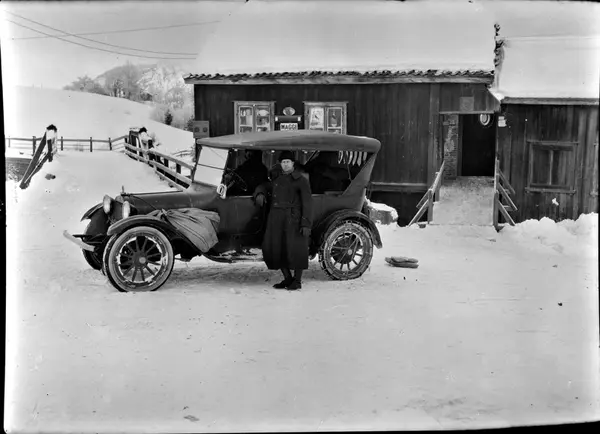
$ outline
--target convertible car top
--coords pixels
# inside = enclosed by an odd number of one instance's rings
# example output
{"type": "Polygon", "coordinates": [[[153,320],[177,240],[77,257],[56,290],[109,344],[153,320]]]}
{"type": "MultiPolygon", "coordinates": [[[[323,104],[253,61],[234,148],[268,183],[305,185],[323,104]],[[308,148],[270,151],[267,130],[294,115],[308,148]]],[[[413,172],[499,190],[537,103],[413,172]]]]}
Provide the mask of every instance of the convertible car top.
{"type": "Polygon", "coordinates": [[[215,148],[232,149],[230,148],[265,150],[270,151],[295,150],[299,149],[310,151],[349,151],[378,152],[381,146],[380,140],[361,136],[343,135],[334,133],[310,130],[295,130],[293,131],[249,132],[209,138],[197,139],[195,144],[215,148]]]}

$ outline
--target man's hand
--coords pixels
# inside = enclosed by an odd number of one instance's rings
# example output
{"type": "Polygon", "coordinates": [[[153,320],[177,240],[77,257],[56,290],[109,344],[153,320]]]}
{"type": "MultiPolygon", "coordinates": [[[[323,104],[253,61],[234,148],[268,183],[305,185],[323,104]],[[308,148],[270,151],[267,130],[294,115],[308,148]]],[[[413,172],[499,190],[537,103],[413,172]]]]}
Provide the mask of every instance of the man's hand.
{"type": "Polygon", "coordinates": [[[300,229],[300,233],[301,233],[303,237],[309,237],[311,233],[311,229],[308,227],[301,227],[300,229]]]}
{"type": "Polygon", "coordinates": [[[265,205],[266,199],[264,194],[260,193],[256,196],[255,200],[256,204],[261,207],[262,207],[265,205]]]}

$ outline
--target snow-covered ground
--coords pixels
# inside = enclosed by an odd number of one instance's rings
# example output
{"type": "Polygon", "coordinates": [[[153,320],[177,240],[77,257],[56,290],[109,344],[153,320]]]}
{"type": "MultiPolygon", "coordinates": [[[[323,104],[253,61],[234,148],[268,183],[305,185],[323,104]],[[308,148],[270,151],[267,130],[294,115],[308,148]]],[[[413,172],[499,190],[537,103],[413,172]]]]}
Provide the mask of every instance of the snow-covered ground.
{"type": "Polygon", "coordinates": [[[89,269],[78,249],[61,236],[62,230],[82,231],[81,214],[107,194],[118,194],[123,184],[128,191],[153,191],[169,189],[148,167],[111,152],[91,153],[60,152],[52,163],[48,163],[24,191],[7,181],[7,339],[5,427],[10,432],[179,432],[471,428],[590,420],[600,417],[598,331],[597,214],[584,216],[575,222],[528,221],[497,233],[489,226],[379,227],[385,248],[376,251],[369,271],[361,278],[350,282],[330,282],[313,260],[300,292],[277,291],[270,286],[281,278],[261,263],[226,265],[195,258],[190,264],[178,264],[166,285],[155,293],[125,294],[117,292],[100,272],[89,269]],[[393,268],[383,261],[389,255],[418,257],[418,269],[393,268]],[[57,175],[48,181],[45,173],[57,175]]]}
{"type": "Polygon", "coordinates": [[[457,224],[488,226],[492,225],[494,189],[493,181],[493,177],[458,177],[457,179],[451,180],[444,180],[440,188],[439,201],[434,202],[433,219],[432,224],[454,225],[457,224]]]}
{"type": "Polygon", "coordinates": [[[161,150],[171,153],[192,147],[194,142],[192,133],[165,125],[150,118],[152,106],[118,98],[89,93],[51,89],[43,89],[17,86],[4,89],[4,115],[5,137],[42,137],[47,126],[53,123],[58,129],[58,137],[62,136],[66,139],[98,139],[105,140],[122,136],[128,134],[129,128],[145,126],[150,133],[154,133],[161,144],[161,150]]]}

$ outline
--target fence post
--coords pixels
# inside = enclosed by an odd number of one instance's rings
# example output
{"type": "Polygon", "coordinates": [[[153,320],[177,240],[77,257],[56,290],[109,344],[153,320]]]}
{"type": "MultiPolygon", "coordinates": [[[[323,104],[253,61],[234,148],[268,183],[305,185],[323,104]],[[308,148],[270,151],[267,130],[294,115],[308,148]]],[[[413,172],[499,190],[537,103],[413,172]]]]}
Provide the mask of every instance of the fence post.
{"type": "Polygon", "coordinates": [[[61,151],[63,151],[63,136],[61,136],[61,140],[60,144],[61,142],[60,147],[61,151]]]}
{"type": "Polygon", "coordinates": [[[428,209],[427,213],[428,215],[427,220],[430,224],[433,220],[433,215],[434,197],[433,193],[431,189],[429,189],[428,192],[428,209]]]}
{"type": "Polygon", "coordinates": [[[108,139],[109,149],[110,150],[112,151],[112,144],[110,136],[108,139]]]}
{"type": "Polygon", "coordinates": [[[11,139],[12,138],[8,137],[8,146],[10,149],[11,145],[11,139]]]}
{"type": "Polygon", "coordinates": [[[181,174],[181,166],[180,164],[176,164],[176,173],[181,174]]]}
{"type": "Polygon", "coordinates": [[[91,136],[90,139],[90,152],[93,152],[93,140],[91,136]]]}
{"type": "Polygon", "coordinates": [[[48,150],[47,148],[48,156],[48,161],[51,162],[53,161],[53,139],[46,139],[48,150]]]}
{"type": "Polygon", "coordinates": [[[35,154],[36,146],[36,136],[33,136],[32,141],[32,148],[33,154],[35,154]]]}

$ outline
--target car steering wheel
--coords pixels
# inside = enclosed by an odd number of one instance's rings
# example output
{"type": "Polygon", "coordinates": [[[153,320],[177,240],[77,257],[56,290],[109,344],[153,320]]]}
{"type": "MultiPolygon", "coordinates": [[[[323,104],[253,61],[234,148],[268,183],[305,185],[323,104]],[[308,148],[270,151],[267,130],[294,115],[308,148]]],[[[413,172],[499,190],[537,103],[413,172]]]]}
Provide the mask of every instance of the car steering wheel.
{"type": "Polygon", "coordinates": [[[237,183],[241,189],[245,192],[249,191],[248,190],[248,186],[244,179],[232,169],[226,169],[225,172],[225,176],[230,175],[231,175],[231,178],[227,187],[228,189],[232,186],[237,183]]]}

